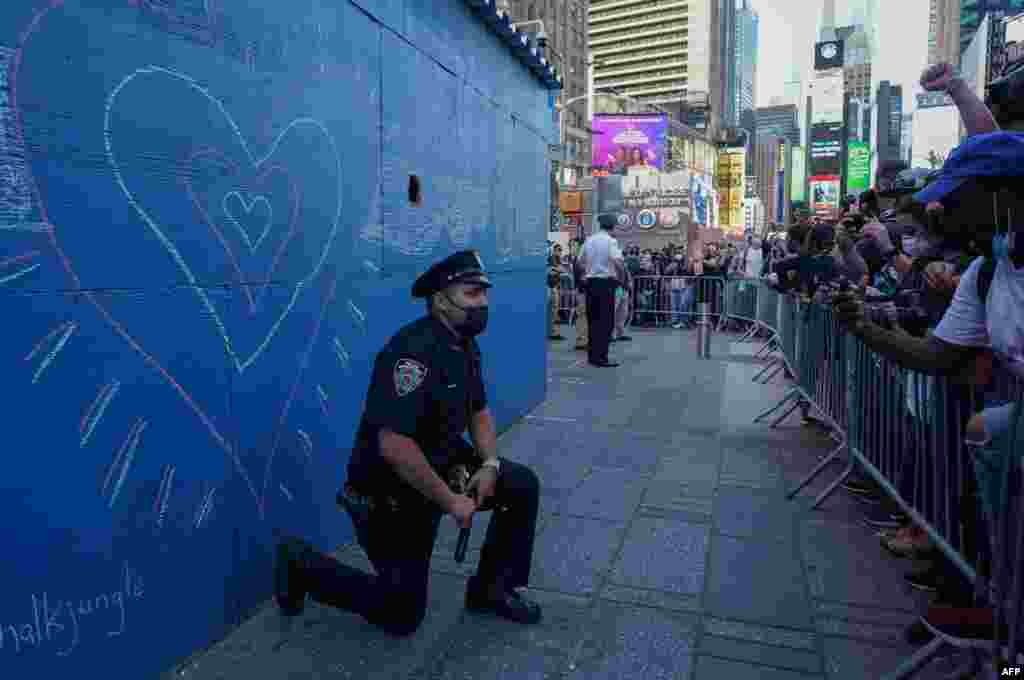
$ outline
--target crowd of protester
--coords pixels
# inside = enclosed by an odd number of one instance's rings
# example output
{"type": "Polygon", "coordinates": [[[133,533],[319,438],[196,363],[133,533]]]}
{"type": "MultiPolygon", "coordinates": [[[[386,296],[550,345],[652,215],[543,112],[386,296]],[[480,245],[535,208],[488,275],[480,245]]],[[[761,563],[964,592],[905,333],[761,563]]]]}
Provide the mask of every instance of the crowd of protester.
{"type": "MultiPolygon", "coordinates": [[[[877,354],[904,369],[953,378],[956,386],[934,418],[964,420],[945,424],[942,431],[958,439],[941,450],[965,449],[967,491],[958,509],[965,537],[963,557],[984,571],[991,556],[984,508],[992,508],[991,492],[977,479],[979,458],[1001,455],[997,450],[1010,434],[1019,402],[993,401],[989,385],[996,372],[1024,383],[1024,182],[1024,79],[1020,72],[994,87],[989,102],[980,101],[947,63],[928,67],[920,79],[925,90],[946,92],[958,107],[967,137],[939,169],[917,169],[900,162],[881,163],[872,190],[843,199],[837,218],[810,217],[781,232],[737,244],[705,244],[702,261],[687,257],[686,248],[671,243],[658,251],[628,244],[623,250],[628,276],[617,300],[630,309],[626,323],[616,323],[615,339],[625,340],[628,325],[690,327],[698,299],[720,306],[723,295],[700,295],[702,279],[758,278],[780,293],[834,307],[836,319],[877,354]],[[970,410],[974,404],[986,405],[978,413],[970,410]]],[[[927,536],[865,472],[846,481],[843,488],[863,503],[865,524],[877,531],[882,548],[898,556],[924,561],[904,576],[909,586],[936,594],[934,604],[907,632],[908,641],[924,644],[936,631],[961,637],[989,640],[994,632],[993,612],[927,536]]],[[[568,253],[554,247],[548,283],[552,291],[552,338],[560,338],[556,324],[572,322],[573,302],[558,295],[571,295],[575,284],[573,265],[579,242],[572,242],[568,253]]],[[[912,498],[909,484],[925,472],[906,468],[899,481],[891,480],[904,500],[912,498]]],[[[1015,442],[1017,452],[1024,450],[1023,432],[1015,442]]]]}

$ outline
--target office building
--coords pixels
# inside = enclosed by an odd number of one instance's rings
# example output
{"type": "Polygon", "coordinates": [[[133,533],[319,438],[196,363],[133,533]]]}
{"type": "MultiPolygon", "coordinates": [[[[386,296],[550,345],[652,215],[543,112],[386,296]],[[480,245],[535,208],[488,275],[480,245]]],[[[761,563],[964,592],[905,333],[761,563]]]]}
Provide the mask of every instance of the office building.
{"type": "Polygon", "coordinates": [[[1010,16],[1024,12],[1024,0],[959,0],[959,51],[960,55],[967,47],[986,15],[993,14],[993,20],[1001,16],[1010,16]]]}
{"type": "Polygon", "coordinates": [[[961,51],[960,44],[960,8],[961,0],[930,0],[928,50],[928,64],[934,64],[944,62],[948,62],[959,67],[961,51]]]}
{"type": "Polygon", "coordinates": [[[754,109],[756,105],[756,84],[759,43],[759,18],[755,10],[750,5],[750,0],[737,0],[736,15],[735,83],[733,126],[739,126],[742,112],[754,109]]]}
{"type": "Polygon", "coordinates": [[[870,36],[865,26],[861,25],[851,25],[836,29],[838,39],[842,40],[844,47],[843,51],[844,55],[843,71],[844,79],[844,94],[848,97],[855,97],[861,99],[866,99],[870,98],[872,87],[872,49],[870,36]]]}
{"type": "Polygon", "coordinates": [[[882,80],[879,84],[875,99],[877,112],[876,137],[875,151],[879,164],[899,160],[901,156],[901,139],[903,124],[903,97],[902,86],[892,84],[886,80],[882,80]]]}
{"type": "Polygon", "coordinates": [[[679,112],[682,119],[700,129],[716,131],[724,108],[711,106],[712,116],[701,123],[688,115],[706,106],[710,92],[720,96],[721,57],[720,52],[721,37],[718,30],[718,0],[670,0],[654,3],[647,0],[590,0],[588,10],[588,39],[589,53],[594,63],[594,93],[612,92],[679,112]]]}
{"type": "Polygon", "coordinates": [[[509,14],[512,22],[521,25],[521,30],[533,36],[542,27],[549,39],[545,55],[563,77],[564,87],[560,94],[561,106],[569,105],[560,113],[564,120],[564,163],[569,180],[589,175],[592,155],[586,99],[588,83],[587,12],[587,0],[499,0],[499,7],[509,14]]]}
{"type": "Polygon", "coordinates": [[[879,0],[847,0],[848,14],[847,25],[860,27],[866,38],[866,61],[871,62],[877,61],[879,44],[879,0]]]}
{"type": "Polygon", "coordinates": [[[718,40],[716,53],[717,57],[717,64],[721,77],[716,89],[721,89],[718,98],[721,108],[723,125],[735,127],[738,122],[739,111],[737,107],[738,89],[738,71],[739,63],[737,58],[738,44],[737,22],[738,18],[738,4],[744,0],[711,0],[717,7],[718,40]]]}
{"type": "Polygon", "coordinates": [[[759,139],[763,136],[773,136],[782,138],[795,147],[800,145],[800,130],[798,120],[798,111],[796,106],[784,104],[779,106],[760,107],[755,110],[754,118],[756,132],[755,136],[759,139]]]}
{"type": "Polygon", "coordinates": [[[778,214],[779,169],[784,167],[781,154],[785,147],[785,140],[774,135],[766,134],[758,136],[755,148],[754,175],[756,179],[757,188],[756,195],[761,201],[764,208],[765,219],[769,222],[783,222],[786,216],[778,214]]]}
{"type": "Polygon", "coordinates": [[[765,224],[765,214],[763,202],[756,196],[744,198],[744,222],[745,232],[759,235],[763,232],[765,224]]]}
{"type": "Polygon", "coordinates": [[[910,164],[912,159],[913,123],[914,113],[905,113],[903,119],[901,133],[901,158],[910,164]]]}

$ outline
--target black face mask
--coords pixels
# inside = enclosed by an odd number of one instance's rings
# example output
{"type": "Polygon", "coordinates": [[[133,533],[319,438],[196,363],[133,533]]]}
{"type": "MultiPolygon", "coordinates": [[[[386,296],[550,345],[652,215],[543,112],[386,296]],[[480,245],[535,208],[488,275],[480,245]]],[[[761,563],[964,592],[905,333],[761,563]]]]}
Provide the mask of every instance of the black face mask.
{"type": "Polygon", "coordinates": [[[474,337],[482,333],[486,328],[489,317],[489,305],[463,307],[454,302],[450,297],[446,295],[448,302],[465,314],[465,319],[460,323],[452,323],[453,328],[461,337],[474,337]]]}

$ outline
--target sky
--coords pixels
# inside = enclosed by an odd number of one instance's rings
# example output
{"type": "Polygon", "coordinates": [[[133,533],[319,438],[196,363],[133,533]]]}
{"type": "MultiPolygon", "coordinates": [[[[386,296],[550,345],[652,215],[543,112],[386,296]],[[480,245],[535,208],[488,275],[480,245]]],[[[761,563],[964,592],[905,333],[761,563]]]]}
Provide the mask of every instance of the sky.
{"type": "MultiPolygon", "coordinates": [[[[767,106],[773,96],[783,96],[784,85],[795,64],[805,85],[813,67],[813,46],[817,39],[824,0],[750,0],[760,19],[756,90],[757,106],[767,106]]],[[[929,12],[929,0],[878,0],[879,32],[877,61],[872,66],[874,88],[881,79],[903,85],[905,113],[915,108],[915,94],[921,90],[917,82],[921,72],[926,66],[929,12]]],[[[836,0],[836,23],[843,26],[849,15],[851,0],[836,0]]]]}

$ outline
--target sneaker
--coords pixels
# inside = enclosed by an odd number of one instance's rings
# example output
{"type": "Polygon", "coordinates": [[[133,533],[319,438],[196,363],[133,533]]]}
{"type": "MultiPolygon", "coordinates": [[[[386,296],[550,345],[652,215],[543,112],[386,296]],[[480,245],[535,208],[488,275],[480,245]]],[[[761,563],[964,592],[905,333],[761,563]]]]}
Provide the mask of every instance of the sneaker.
{"type": "Polygon", "coordinates": [[[683,328],[684,324],[682,322],[678,322],[673,324],[672,323],[672,328],[678,330],[683,328]]]}
{"type": "Polygon", "coordinates": [[[906,523],[904,519],[893,519],[893,510],[884,503],[878,505],[873,507],[863,519],[864,523],[871,528],[876,529],[897,529],[901,527],[906,523]]]}
{"type": "Polygon", "coordinates": [[[897,557],[914,559],[924,557],[934,552],[936,548],[931,542],[927,534],[913,527],[906,531],[901,532],[888,539],[882,539],[882,545],[892,554],[897,557]]]}
{"type": "Polygon", "coordinates": [[[861,495],[881,495],[881,491],[877,484],[869,480],[856,478],[850,478],[841,484],[842,488],[851,493],[861,495]]]}
{"type": "Polygon", "coordinates": [[[618,341],[631,341],[632,337],[627,335],[623,335],[618,338],[618,341]]]}

